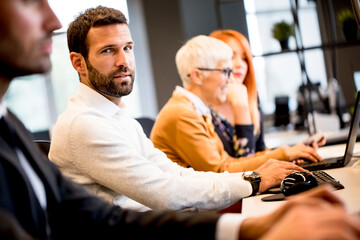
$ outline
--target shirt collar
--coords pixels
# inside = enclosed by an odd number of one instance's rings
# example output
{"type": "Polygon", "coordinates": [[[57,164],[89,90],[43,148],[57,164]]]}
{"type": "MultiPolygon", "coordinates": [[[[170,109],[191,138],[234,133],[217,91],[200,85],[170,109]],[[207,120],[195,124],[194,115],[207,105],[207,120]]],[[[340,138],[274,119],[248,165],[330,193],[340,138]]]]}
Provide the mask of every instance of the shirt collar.
{"type": "Polygon", "coordinates": [[[182,87],[178,86],[176,87],[176,91],[181,93],[185,95],[193,104],[198,114],[202,116],[203,115],[210,115],[210,109],[198,96],[187,90],[182,87]]]}
{"type": "Polygon", "coordinates": [[[80,82],[78,90],[78,95],[86,101],[91,107],[95,107],[98,111],[110,117],[111,117],[117,114],[124,113],[125,109],[119,107],[108,99],[96,91],[92,89],[86,85],[80,82]]]}
{"type": "Polygon", "coordinates": [[[7,114],[7,109],[4,101],[2,100],[4,99],[0,99],[0,119],[7,114]]]}

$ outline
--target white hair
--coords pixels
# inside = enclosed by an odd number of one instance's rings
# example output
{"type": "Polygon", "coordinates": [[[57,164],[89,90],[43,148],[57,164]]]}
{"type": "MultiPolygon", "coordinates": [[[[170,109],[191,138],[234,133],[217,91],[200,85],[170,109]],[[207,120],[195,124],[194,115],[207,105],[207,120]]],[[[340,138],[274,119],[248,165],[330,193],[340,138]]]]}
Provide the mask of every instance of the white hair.
{"type": "Polygon", "coordinates": [[[227,44],[220,40],[207,36],[203,35],[199,35],[187,41],[178,51],[176,55],[176,65],[181,79],[184,87],[191,83],[191,78],[187,75],[195,68],[216,68],[221,61],[231,60],[232,56],[232,50],[227,44]]]}

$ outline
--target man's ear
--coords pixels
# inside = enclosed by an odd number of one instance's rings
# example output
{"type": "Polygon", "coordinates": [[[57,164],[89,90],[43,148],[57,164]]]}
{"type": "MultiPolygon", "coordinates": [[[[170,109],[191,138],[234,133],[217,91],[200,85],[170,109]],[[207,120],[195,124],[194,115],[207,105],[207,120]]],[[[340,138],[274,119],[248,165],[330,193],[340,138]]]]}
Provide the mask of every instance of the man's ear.
{"type": "Polygon", "coordinates": [[[71,52],[70,54],[70,58],[73,68],[80,74],[82,74],[86,72],[87,66],[86,68],[86,63],[84,58],[81,53],[71,52]]]}
{"type": "Polygon", "coordinates": [[[201,74],[200,73],[197,69],[195,69],[191,71],[189,75],[191,75],[188,77],[190,77],[193,84],[197,85],[201,85],[203,80],[203,75],[201,74]]]}

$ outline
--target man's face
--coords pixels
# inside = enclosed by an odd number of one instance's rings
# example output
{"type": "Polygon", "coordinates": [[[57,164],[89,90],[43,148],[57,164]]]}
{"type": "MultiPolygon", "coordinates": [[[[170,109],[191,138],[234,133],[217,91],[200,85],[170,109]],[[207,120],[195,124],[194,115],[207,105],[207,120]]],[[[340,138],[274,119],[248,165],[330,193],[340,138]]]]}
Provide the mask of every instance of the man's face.
{"type": "Polygon", "coordinates": [[[49,71],[51,67],[50,56],[52,49],[52,32],[62,26],[54,14],[48,4],[47,0],[33,0],[29,1],[23,0],[0,0],[0,75],[10,78],[35,73],[43,73],[49,71]]]}
{"type": "Polygon", "coordinates": [[[97,91],[108,97],[120,98],[127,95],[132,91],[135,74],[135,61],[133,51],[134,44],[128,26],[125,24],[116,24],[112,25],[91,28],[87,36],[87,41],[89,50],[88,59],[86,60],[88,75],[88,84],[97,91]]]}

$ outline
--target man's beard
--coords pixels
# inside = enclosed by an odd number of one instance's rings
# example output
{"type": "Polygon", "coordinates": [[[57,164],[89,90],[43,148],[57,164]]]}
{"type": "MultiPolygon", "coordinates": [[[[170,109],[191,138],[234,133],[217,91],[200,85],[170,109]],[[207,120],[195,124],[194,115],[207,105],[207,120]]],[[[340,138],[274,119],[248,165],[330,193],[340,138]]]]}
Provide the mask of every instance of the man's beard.
{"type": "Polygon", "coordinates": [[[88,75],[90,84],[99,92],[104,95],[107,95],[113,97],[119,97],[126,96],[132,92],[135,75],[135,72],[126,67],[122,65],[119,68],[119,69],[107,75],[101,73],[95,68],[91,65],[89,61],[86,61],[87,65],[88,75]],[[130,82],[125,81],[117,84],[113,77],[121,72],[125,72],[123,73],[129,72],[131,78],[130,82]]]}

